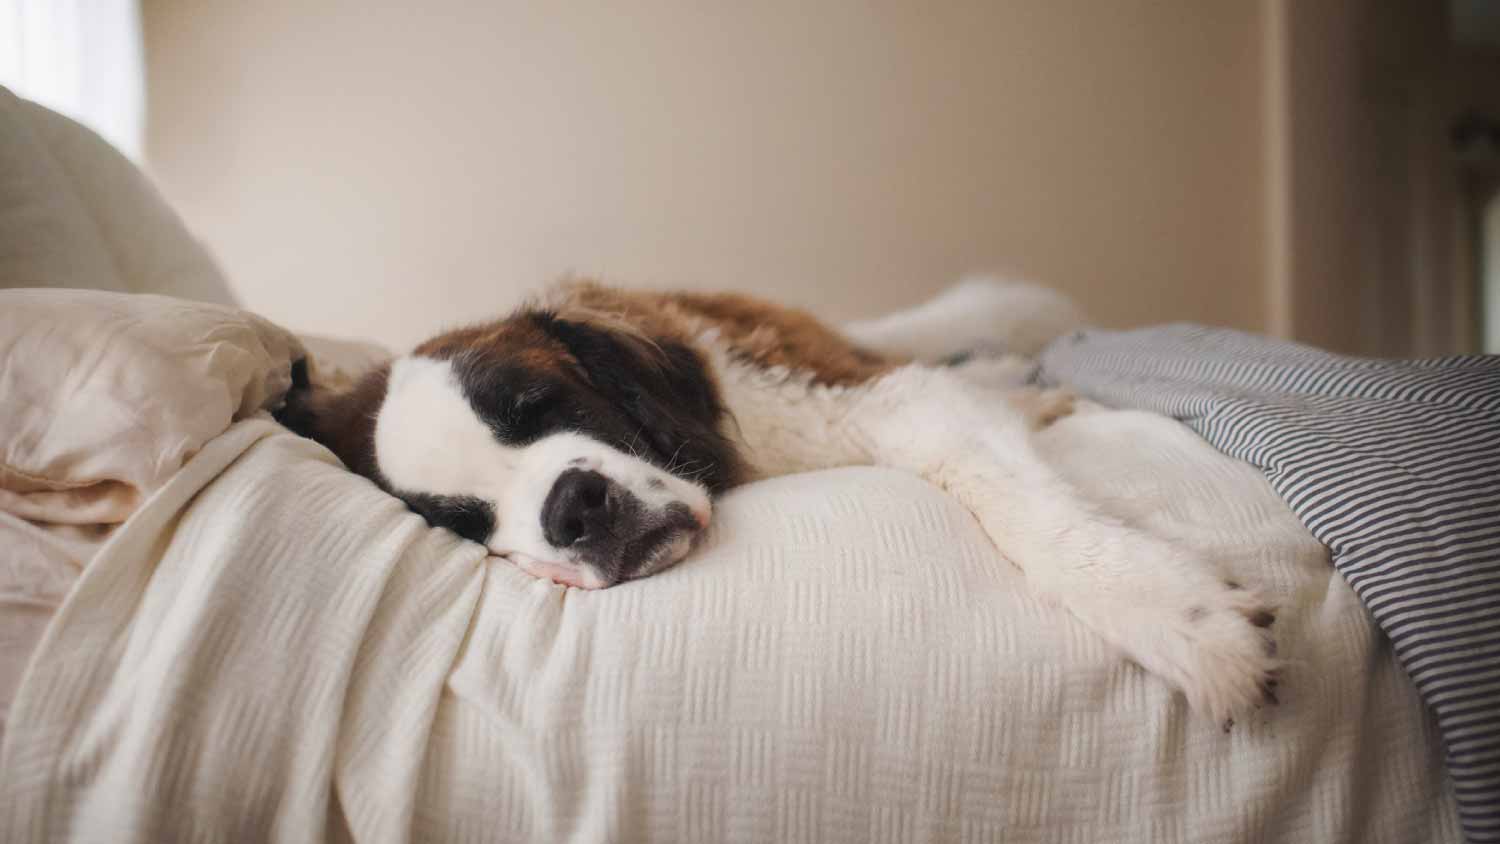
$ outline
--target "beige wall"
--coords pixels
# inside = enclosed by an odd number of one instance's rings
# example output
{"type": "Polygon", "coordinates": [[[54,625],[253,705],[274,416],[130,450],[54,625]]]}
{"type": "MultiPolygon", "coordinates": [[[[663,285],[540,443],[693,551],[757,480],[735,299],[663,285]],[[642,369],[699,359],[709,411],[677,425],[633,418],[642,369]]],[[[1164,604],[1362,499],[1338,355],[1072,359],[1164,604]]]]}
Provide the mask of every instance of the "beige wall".
{"type": "Polygon", "coordinates": [[[852,2],[381,3],[346,0],[145,0],[149,80],[148,161],[169,196],[225,263],[244,303],[294,327],[409,344],[438,327],[502,310],[534,285],[571,270],[656,286],[731,287],[778,297],[839,317],[867,315],[916,301],[968,269],[1006,269],[1068,290],[1106,325],[1189,319],[1256,330],[1269,327],[1263,3],[1246,0],[983,0],[974,3],[852,2]]]}

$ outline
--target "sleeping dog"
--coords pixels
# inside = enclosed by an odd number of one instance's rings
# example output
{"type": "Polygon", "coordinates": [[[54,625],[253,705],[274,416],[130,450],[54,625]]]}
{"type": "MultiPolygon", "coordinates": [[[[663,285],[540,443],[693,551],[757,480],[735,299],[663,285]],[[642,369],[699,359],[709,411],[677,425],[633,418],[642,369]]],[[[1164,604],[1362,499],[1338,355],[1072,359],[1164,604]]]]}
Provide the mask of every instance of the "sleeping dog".
{"type": "Polygon", "coordinates": [[[367,375],[346,393],[295,389],[280,416],[290,427],[325,444],[351,468],[393,493],[430,522],[484,545],[537,577],[581,588],[602,588],[651,575],[683,559],[709,523],[715,495],[753,479],[847,465],[879,465],[915,473],[946,491],[971,512],[999,550],[1024,571],[1037,594],[1060,605],[1140,664],[1182,690],[1194,708],[1220,720],[1274,698],[1276,667],[1271,611],[1257,593],[1221,576],[1210,562],[1101,512],[1084,500],[1037,455],[1031,433],[1072,409],[1063,392],[983,387],[983,366],[933,367],[859,345],[805,313],[742,296],[628,291],[571,281],[505,319],[444,333],[367,375]]]}

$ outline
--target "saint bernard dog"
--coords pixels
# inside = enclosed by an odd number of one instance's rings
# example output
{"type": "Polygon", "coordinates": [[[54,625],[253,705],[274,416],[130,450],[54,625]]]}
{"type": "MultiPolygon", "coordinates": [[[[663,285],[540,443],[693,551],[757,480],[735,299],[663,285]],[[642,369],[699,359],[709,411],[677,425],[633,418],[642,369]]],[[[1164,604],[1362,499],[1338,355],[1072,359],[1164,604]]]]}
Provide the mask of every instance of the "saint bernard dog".
{"type": "MultiPolygon", "coordinates": [[[[627,291],[584,281],[569,281],[506,318],[443,333],[368,375],[344,393],[295,388],[280,416],[290,428],[324,443],[351,468],[400,498],[431,523],[483,544],[536,577],[580,588],[603,588],[652,575],[682,560],[710,522],[715,495],[755,479],[840,466],[877,465],[915,473],[950,494],[970,511],[1001,553],[1024,571],[1035,592],[1061,606],[1145,668],[1181,689],[1194,709],[1220,720],[1275,699],[1276,656],[1268,604],[1253,590],[1223,577],[1208,560],[1095,509],[1041,459],[1032,441],[1033,432],[1072,410],[1065,391],[995,387],[984,359],[948,366],[914,363],[908,350],[931,358],[934,344],[896,343],[888,322],[868,325],[859,345],[805,313],[738,295],[627,291]]],[[[950,322],[974,319],[990,289],[972,284],[945,300],[950,322]]]]}

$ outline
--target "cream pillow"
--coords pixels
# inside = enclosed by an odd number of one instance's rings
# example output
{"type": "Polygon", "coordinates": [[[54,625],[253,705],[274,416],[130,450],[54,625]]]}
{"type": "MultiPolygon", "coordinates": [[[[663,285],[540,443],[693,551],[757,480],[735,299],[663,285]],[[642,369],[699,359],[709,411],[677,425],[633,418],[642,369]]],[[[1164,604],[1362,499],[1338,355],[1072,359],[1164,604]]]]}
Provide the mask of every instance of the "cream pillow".
{"type": "Polygon", "coordinates": [[[234,421],[277,404],[290,385],[291,362],[304,354],[294,335],[253,314],[229,307],[156,296],[80,290],[0,290],[0,510],[28,520],[59,524],[106,524],[121,521],[211,438],[223,432],[234,421]]]}

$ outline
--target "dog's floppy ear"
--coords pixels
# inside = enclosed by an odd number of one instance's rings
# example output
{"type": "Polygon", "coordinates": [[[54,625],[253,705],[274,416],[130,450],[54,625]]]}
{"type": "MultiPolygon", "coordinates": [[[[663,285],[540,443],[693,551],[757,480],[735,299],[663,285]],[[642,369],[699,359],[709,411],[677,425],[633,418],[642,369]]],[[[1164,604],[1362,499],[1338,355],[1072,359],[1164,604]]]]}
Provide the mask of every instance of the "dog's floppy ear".
{"type": "Polygon", "coordinates": [[[308,372],[308,360],[304,357],[293,362],[291,368],[291,386],[283,401],[282,405],[273,411],[273,416],[283,425],[302,436],[316,439],[312,432],[314,412],[311,406],[314,398],[313,391],[308,372]]]}
{"type": "Polygon", "coordinates": [[[384,399],[389,368],[383,365],[365,375],[348,391],[338,392],[310,383],[306,359],[300,359],[293,364],[292,375],[293,384],[282,407],[274,413],[276,419],[295,433],[314,440],[329,448],[351,470],[384,484],[376,465],[373,445],[375,414],[384,399]]]}
{"type": "Polygon", "coordinates": [[[738,480],[740,467],[735,449],[719,429],[724,413],[717,387],[698,353],[685,344],[667,340],[656,340],[590,321],[542,315],[541,322],[546,331],[565,345],[593,387],[640,426],[641,436],[651,447],[649,457],[669,471],[702,484],[712,492],[720,492],[738,480]]]}

